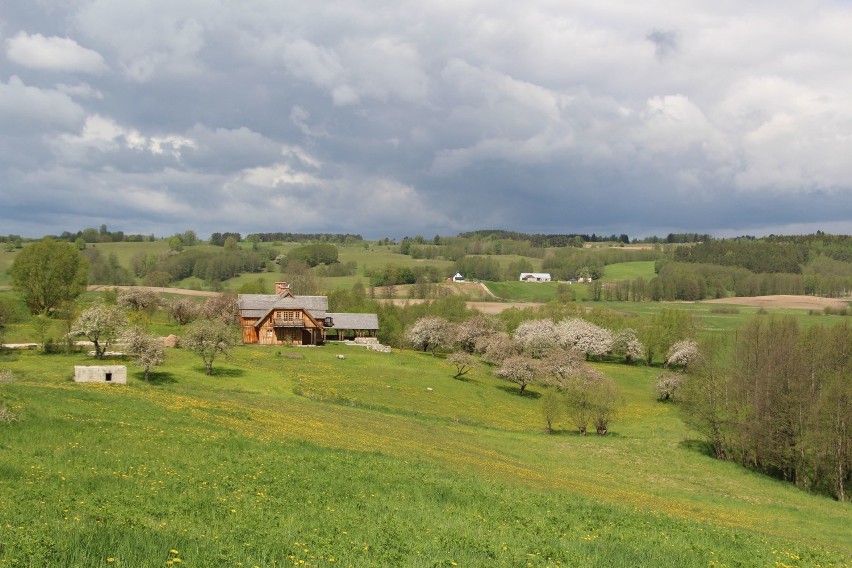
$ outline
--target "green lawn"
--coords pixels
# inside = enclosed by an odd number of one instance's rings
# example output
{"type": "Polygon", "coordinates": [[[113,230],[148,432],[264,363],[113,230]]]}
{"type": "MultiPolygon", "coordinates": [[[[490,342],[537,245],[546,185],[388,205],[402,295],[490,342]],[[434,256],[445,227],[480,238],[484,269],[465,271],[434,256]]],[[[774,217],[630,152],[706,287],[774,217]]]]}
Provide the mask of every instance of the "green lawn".
{"type": "Polygon", "coordinates": [[[408,351],[380,354],[333,344],[320,349],[238,347],[230,360],[216,360],[214,377],[205,377],[200,359],[183,350],[172,350],[150,385],[131,364],[129,385],[79,385],[69,381],[74,364],[92,364],[84,355],[52,356],[10,351],[0,354],[0,371],[12,372],[13,380],[0,382],[0,405],[21,419],[0,425],[0,566],[290,566],[847,566],[852,550],[850,506],[802,492],[791,486],[709,458],[679,420],[675,406],[655,402],[652,387],[658,369],[599,364],[620,386],[625,404],[606,437],[576,435],[564,422],[558,435],[545,436],[535,386],[522,398],[514,385],[496,380],[485,365],[461,382],[440,357],[408,351]]]}

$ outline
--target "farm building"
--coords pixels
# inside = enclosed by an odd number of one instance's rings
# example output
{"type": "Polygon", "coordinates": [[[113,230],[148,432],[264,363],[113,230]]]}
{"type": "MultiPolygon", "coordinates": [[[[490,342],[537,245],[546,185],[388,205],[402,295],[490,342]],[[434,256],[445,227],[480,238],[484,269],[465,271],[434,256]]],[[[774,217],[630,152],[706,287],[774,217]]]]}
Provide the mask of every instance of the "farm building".
{"type": "Polygon", "coordinates": [[[349,314],[328,312],[328,298],[324,296],[296,296],[292,294],[286,282],[277,282],[275,294],[242,294],[238,296],[239,315],[244,344],[293,345],[318,345],[326,341],[329,331],[334,330],[333,336],[340,339],[348,337],[375,337],[378,330],[378,319],[376,314],[349,314]]]}
{"type": "Polygon", "coordinates": [[[123,384],[127,384],[127,368],[123,365],[106,365],[102,366],[74,366],[74,379],[75,382],[97,382],[123,384]]]}
{"type": "Polygon", "coordinates": [[[520,274],[519,280],[523,282],[551,282],[551,275],[548,273],[525,273],[520,274]]]}

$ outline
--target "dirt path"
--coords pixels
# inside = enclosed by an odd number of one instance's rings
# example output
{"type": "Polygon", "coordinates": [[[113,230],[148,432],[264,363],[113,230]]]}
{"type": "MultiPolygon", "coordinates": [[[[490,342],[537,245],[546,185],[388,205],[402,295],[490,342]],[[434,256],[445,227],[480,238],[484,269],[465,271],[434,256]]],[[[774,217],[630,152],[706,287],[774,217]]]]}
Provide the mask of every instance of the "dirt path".
{"type": "MultiPolygon", "coordinates": [[[[539,303],[507,302],[491,302],[469,301],[465,305],[470,309],[474,309],[486,314],[497,314],[509,308],[535,308],[544,305],[539,303]]],[[[391,303],[398,306],[402,306],[422,303],[428,301],[423,299],[378,299],[377,301],[383,303],[391,303]]]]}
{"type": "Polygon", "coordinates": [[[219,292],[195,290],[176,288],[153,287],[139,286],[126,286],[104,285],[92,285],[87,287],[87,291],[100,292],[111,290],[116,290],[132,288],[135,289],[147,290],[159,293],[183,295],[201,297],[214,297],[220,295],[219,292]]]}

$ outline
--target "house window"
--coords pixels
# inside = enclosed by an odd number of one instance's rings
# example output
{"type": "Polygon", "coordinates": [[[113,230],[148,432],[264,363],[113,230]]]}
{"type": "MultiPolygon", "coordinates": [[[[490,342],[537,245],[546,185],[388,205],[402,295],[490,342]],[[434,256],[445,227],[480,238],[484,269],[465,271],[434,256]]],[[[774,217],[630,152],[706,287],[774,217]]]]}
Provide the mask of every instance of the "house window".
{"type": "Polygon", "coordinates": [[[112,374],[111,372],[107,372],[105,375],[105,381],[109,382],[112,381],[112,374]]]}

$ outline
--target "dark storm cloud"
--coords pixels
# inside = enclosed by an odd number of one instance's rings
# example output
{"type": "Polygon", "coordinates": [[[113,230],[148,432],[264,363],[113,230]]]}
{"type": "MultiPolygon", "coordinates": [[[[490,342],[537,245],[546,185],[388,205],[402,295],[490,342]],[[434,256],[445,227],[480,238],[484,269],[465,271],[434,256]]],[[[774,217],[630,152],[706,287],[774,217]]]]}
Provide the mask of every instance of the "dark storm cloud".
{"type": "Polygon", "coordinates": [[[488,226],[527,231],[650,234],[680,230],[725,233],[776,231],[781,227],[852,231],[852,101],[852,79],[847,72],[852,12],[848,6],[803,1],[781,9],[708,3],[617,5],[583,3],[398,3],[382,7],[355,2],[301,3],[254,3],[171,0],[42,2],[12,4],[0,17],[0,165],[5,201],[0,218],[5,231],[32,235],[106,224],[129,232],[220,231],[350,231],[372,236],[448,233],[488,226]]]}

